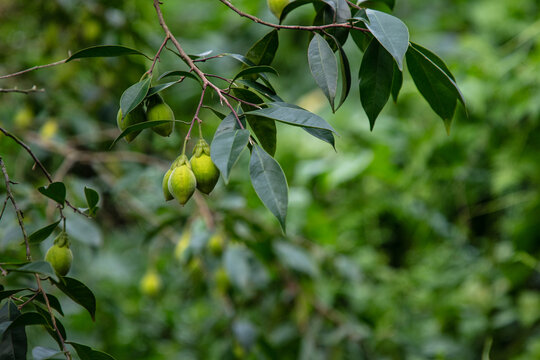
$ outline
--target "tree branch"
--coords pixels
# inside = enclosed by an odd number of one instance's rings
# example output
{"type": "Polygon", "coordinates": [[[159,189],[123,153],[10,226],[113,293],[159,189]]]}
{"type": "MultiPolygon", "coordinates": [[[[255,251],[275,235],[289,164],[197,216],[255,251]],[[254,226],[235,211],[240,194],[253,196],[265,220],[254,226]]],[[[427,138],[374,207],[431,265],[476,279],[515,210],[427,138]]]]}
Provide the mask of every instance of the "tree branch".
{"type": "Polygon", "coordinates": [[[51,67],[56,66],[62,64],[66,62],[68,58],[65,59],[53,63],[42,65],[35,66],[15,73],[0,76],[0,79],[3,79],[13,77],[29,72],[39,69],[51,67]]]}
{"type": "Polygon", "coordinates": [[[28,89],[18,89],[17,87],[9,89],[6,89],[0,88],[0,93],[20,93],[27,94],[35,92],[45,92],[45,89],[41,88],[38,88],[34,85],[32,88],[28,89]]]}

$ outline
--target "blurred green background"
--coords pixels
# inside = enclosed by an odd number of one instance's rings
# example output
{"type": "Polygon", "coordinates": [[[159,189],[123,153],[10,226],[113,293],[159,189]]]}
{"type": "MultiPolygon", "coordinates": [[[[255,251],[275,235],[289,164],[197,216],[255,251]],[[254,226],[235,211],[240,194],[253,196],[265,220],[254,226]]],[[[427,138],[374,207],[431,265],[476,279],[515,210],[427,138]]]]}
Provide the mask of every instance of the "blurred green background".
{"type": "MultiPolygon", "coordinates": [[[[26,141],[57,179],[68,184],[68,198],[83,207],[85,184],[101,192],[101,209],[95,222],[68,213],[68,227],[75,259],[71,274],[89,286],[97,296],[98,312],[95,324],[82,309],[61,296],[69,340],[83,342],[121,359],[520,359],[540,359],[540,19],[540,4],[535,0],[466,0],[397,1],[395,12],[409,27],[412,40],[436,52],[448,63],[469,105],[469,117],[459,108],[449,137],[440,121],[417,92],[408,72],[397,105],[389,102],[371,133],[355,87],[347,103],[334,115],[309,74],[306,55],[308,33],[279,31],[280,47],[274,65],[281,75],[272,81],[283,98],[319,113],[338,130],[337,152],[297,128],[278,126],[278,158],[291,186],[287,236],[258,199],[249,181],[247,151],[234,169],[228,187],[221,181],[210,197],[194,199],[185,207],[162,201],[161,177],[178,153],[187,128],[180,124],[168,140],[145,130],[132,144],[121,143],[109,152],[108,147],[119,132],[115,124],[120,95],[151,65],[141,57],[83,60],[0,81],[0,88],[43,86],[47,92],[29,95],[0,93],[0,125],[26,141]],[[141,278],[154,270],[162,281],[159,290],[141,287],[141,278]]],[[[71,52],[96,44],[123,44],[152,55],[164,38],[150,0],[80,0],[0,1],[0,75],[63,59],[71,52]]],[[[268,29],[240,18],[216,0],[165,1],[162,9],[171,29],[190,54],[207,51],[245,53],[268,29]]],[[[19,183],[13,187],[30,230],[50,224],[59,215],[35,189],[46,184],[25,152],[7,137],[0,136],[0,151],[12,179],[19,183]]],[[[163,93],[179,120],[190,121],[200,95],[195,84],[186,82],[163,93]]],[[[0,222],[0,260],[24,258],[20,232],[13,211],[8,211],[0,222]]],[[[224,57],[201,65],[206,71],[231,76],[239,69],[238,63],[224,57]]],[[[252,14],[274,21],[264,1],[238,0],[235,5],[252,14]]],[[[157,72],[187,68],[168,50],[158,65],[157,72]]],[[[42,330],[28,328],[31,346],[55,346],[42,330]]],[[[204,134],[209,142],[219,121],[209,110],[203,110],[204,134]]],[[[355,77],[362,55],[350,38],[346,46],[355,77]]],[[[313,15],[309,6],[292,14],[287,23],[308,23],[313,15]]],[[[52,237],[32,252],[38,259],[52,242],[52,237]]]]}

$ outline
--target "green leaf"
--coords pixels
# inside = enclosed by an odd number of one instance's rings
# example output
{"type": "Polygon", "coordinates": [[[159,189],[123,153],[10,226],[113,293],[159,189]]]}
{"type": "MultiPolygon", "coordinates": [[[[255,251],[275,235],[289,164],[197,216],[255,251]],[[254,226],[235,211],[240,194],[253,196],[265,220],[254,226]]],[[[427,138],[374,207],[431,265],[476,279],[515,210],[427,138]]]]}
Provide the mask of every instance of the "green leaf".
{"type": "Polygon", "coordinates": [[[334,100],[336,96],[338,79],[338,68],[336,59],[331,48],[325,39],[318,34],[315,34],[308,47],[308,60],[311,72],[317,84],[328,99],[333,111],[334,109],[334,100]]]}
{"type": "Polygon", "coordinates": [[[331,36],[332,41],[333,40],[337,47],[340,58],[340,66],[342,82],[342,86],[340,102],[336,108],[336,112],[345,101],[350,91],[352,83],[350,65],[346,54],[338,40],[333,36],[331,36]]]}
{"type": "Polygon", "coordinates": [[[394,62],[394,67],[392,83],[392,88],[391,92],[394,103],[396,103],[398,99],[398,96],[402,86],[403,80],[403,74],[399,69],[395,63],[394,62]]]}
{"type": "Polygon", "coordinates": [[[283,100],[276,94],[274,90],[266,86],[255,81],[242,79],[244,80],[238,80],[238,82],[243,84],[255,90],[267,98],[272,101],[283,102],[283,100]]]}
{"type": "Polygon", "coordinates": [[[96,208],[99,201],[99,196],[98,192],[88,187],[85,187],[84,190],[85,195],[90,212],[95,212],[94,209],[96,208]]]}
{"type": "Polygon", "coordinates": [[[147,94],[147,97],[149,97],[158,93],[174,85],[179,83],[179,81],[173,81],[175,82],[170,82],[162,84],[157,85],[150,88],[147,94]]]}
{"type": "Polygon", "coordinates": [[[76,52],[67,59],[66,63],[75,59],[85,58],[102,57],[113,57],[129,55],[141,55],[151,60],[152,58],[137,50],[129,48],[124,46],[116,45],[100,45],[87,48],[76,52]]]}
{"type": "Polygon", "coordinates": [[[453,75],[443,60],[434,53],[427,49],[415,43],[411,42],[410,46],[414,47],[415,49],[421,53],[436,65],[449,77],[455,82],[455,79],[453,75]]]}
{"type": "Polygon", "coordinates": [[[250,134],[248,130],[232,129],[228,131],[216,132],[211,144],[211,158],[214,163],[221,173],[225,182],[228,183],[231,169],[237,161],[242,151],[248,144],[250,134]]]}
{"type": "Polygon", "coordinates": [[[252,111],[246,113],[246,115],[256,115],[272,119],[295,126],[317,128],[324,129],[335,132],[332,126],[329,124],[322,118],[300,107],[290,104],[279,102],[269,103],[270,107],[252,111]]]}
{"type": "Polygon", "coordinates": [[[312,276],[316,276],[318,273],[318,269],[316,264],[313,258],[302,248],[287,242],[280,241],[274,243],[273,246],[275,252],[277,256],[283,264],[292,269],[306,274],[312,276]]]}
{"type": "Polygon", "coordinates": [[[367,27],[370,31],[386,50],[393,56],[397,63],[399,69],[403,71],[403,60],[409,45],[409,34],[407,26],[399,19],[391,15],[375,10],[367,9],[366,14],[369,20],[366,24],[367,27]]]}
{"type": "Polygon", "coordinates": [[[48,325],[47,320],[40,314],[36,312],[25,312],[16,317],[13,321],[0,322],[0,339],[4,336],[6,332],[11,330],[15,328],[28,326],[35,325],[48,325]]]}
{"type": "Polygon", "coordinates": [[[44,227],[34,232],[28,237],[29,243],[34,244],[39,243],[43,241],[49,237],[49,236],[56,228],[61,221],[60,219],[59,221],[44,227]]]}
{"type": "Polygon", "coordinates": [[[12,269],[7,269],[10,271],[16,272],[31,273],[35,273],[49,277],[54,280],[58,282],[58,278],[55,272],[50,263],[43,261],[34,261],[20,267],[12,269]]]}
{"type": "Polygon", "coordinates": [[[73,342],[66,342],[74,348],[81,360],[116,360],[112,356],[106,353],[95,350],[88,346],[73,342]]]}
{"type": "Polygon", "coordinates": [[[279,23],[282,24],[288,14],[297,8],[304,5],[311,3],[318,3],[321,1],[319,0],[297,0],[291,2],[284,7],[280,16],[279,23]]]}
{"type": "Polygon", "coordinates": [[[255,66],[246,68],[242,70],[237,74],[235,76],[232,80],[232,82],[241,77],[245,77],[247,75],[255,74],[268,73],[272,73],[276,75],[278,75],[277,71],[273,68],[269,66],[263,65],[261,66],[255,66]]]}
{"type": "MultiPolygon", "coordinates": [[[[0,337],[0,359],[19,360],[26,360],[27,348],[27,339],[25,327],[15,327],[5,332],[1,330],[4,335],[0,337]]],[[[15,303],[10,300],[4,304],[4,305],[0,310],[0,328],[8,327],[20,314],[20,312],[15,303]]]]}
{"type": "Polygon", "coordinates": [[[95,320],[96,302],[95,297],[91,290],[87,286],[81,282],[73,278],[69,277],[63,277],[62,280],[64,281],[55,281],[54,285],[57,287],[74,301],[86,309],[89,313],[92,319],[95,320]]]}
{"type": "Polygon", "coordinates": [[[151,81],[151,78],[147,78],[147,79],[140,81],[126,89],[122,95],[120,101],[120,105],[122,113],[124,119],[127,115],[127,114],[137,107],[144,99],[148,93],[151,81]]]}
{"type": "Polygon", "coordinates": [[[311,135],[330,144],[335,150],[335,139],[332,131],[327,130],[325,129],[311,128],[307,127],[303,127],[303,129],[311,135]]]}
{"type": "MultiPolygon", "coordinates": [[[[51,319],[50,313],[45,308],[38,305],[34,303],[33,305],[39,314],[45,319],[46,323],[45,329],[50,335],[58,344],[60,346],[62,346],[62,341],[58,335],[55,329],[51,319]]],[[[65,328],[59,319],[55,316],[56,327],[57,327],[59,332],[63,339],[66,339],[66,332],[65,328]]]]}
{"type": "Polygon", "coordinates": [[[12,290],[6,290],[0,291],[0,301],[1,301],[6,298],[7,298],[12,295],[22,291],[24,291],[27,289],[14,289],[12,290]]]}
{"type": "Polygon", "coordinates": [[[262,38],[253,45],[248,51],[245,57],[255,65],[270,65],[274,58],[279,45],[278,30],[272,30],[262,38]]]}
{"type": "Polygon", "coordinates": [[[133,132],[153,127],[161,125],[166,123],[173,122],[177,122],[186,124],[186,122],[178,120],[157,120],[155,121],[148,121],[129,126],[114,140],[109,149],[112,149],[116,144],[119,141],[124,137],[130,133],[133,132]]]}
{"type": "Polygon", "coordinates": [[[370,129],[373,130],[376,119],[388,100],[391,92],[393,75],[393,60],[389,53],[376,41],[372,41],[368,47],[363,57],[359,73],[360,83],[359,83],[361,103],[369,119],[370,125],[370,129]]]}
{"type": "Polygon", "coordinates": [[[164,78],[169,77],[177,76],[190,78],[197,81],[200,84],[202,84],[200,78],[192,73],[187,71],[178,70],[174,70],[172,71],[168,71],[162,74],[158,77],[158,81],[164,78]]]}
{"type": "Polygon", "coordinates": [[[32,353],[33,360],[44,360],[56,358],[54,359],[60,359],[65,358],[65,357],[62,351],[60,351],[39,346],[37,346],[33,348],[32,353]]]}
{"type": "MultiPolygon", "coordinates": [[[[64,316],[64,314],[61,305],[59,301],[55,296],[51,294],[47,294],[47,296],[49,303],[51,307],[52,308],[58,311],[58,313],[64,316]]],[[[41,303],[46,305],[46,302],[44,298],[42,293],[39,293],[34,299],[41,303]]],[[[29,299],[34,295],[28,295],[23,298],[29,299]]]]}
{"type": "Polygon", "coordinates": [[[279,164],[267,153],[259,146],[256,144],[253,146],[250,163],[250,175],[252,184],[257,194],[263,203],[274,215],[278,220],[284,232],[286,231],[286,218],[288,202],[288,188],[286,178],[279,164]]]}
{"type": "Polygon", "coordinates": [[[458,99],[464,104],[464,100],[456,84],[441,68],[413,46],[411,46],[407,53],[407,63],[409,71],[418,90],[427,101],[431,107],[444,121],[447,133],[449,133],[452,119],[458,99]]]}
{"type": "Polygon", "coordinates": [[[223,55],[230,57],[238,61],[247,66],[255,66],[259,64],[256,64],[245,56],[243,55],[232,53],[224,53],[223,55]]]}
{"type": "Polygon", "coordinates": [[[61,182],[53,182],[47,186],[38,188],[38,191],[44,195],[55,201],[63,206],[65,201],[66,194],[66,190],[65,185],[61,182]]]}

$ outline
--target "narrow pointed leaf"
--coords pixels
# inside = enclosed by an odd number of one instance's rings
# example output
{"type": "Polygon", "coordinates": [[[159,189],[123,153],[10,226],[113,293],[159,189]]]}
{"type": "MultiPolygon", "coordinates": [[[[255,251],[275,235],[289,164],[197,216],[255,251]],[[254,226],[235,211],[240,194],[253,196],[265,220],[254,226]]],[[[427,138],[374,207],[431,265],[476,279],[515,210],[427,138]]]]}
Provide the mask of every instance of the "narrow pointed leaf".
{"type": "Polygon", "coordinates": [[[74,348],[78,355],[81,360],[116,360],[112,356],[106,353],[95,350],[88,346],[81,344],[73,342],[67,342],[74,348]]]}
{"type": "Polygon", "coordinates": [[[269,107],[245,113],[260,116],[272,119],[295,126],[316,128],[329,130],[330,131],[335,132],[332,126],[326,122],[323,118],[300,107],[290,104],[278,102],[268,103],[269,107]]]}
{"type": "Polygon", "coordinates": [[[403,81],[403,75],[402,70],[401,72],[395,63],[394,62],[394,67],[392,83],[392,88],[391,92],[394,103],[397,102],[399,93],[401,89],[403,81]]]}
{"type": "Polygon", "coordinates": [[[335,150],[335,140],[333,132],[325,129],[303,127],[303,131],[304,130],[311,135],[317,138],[330,144],[335,150]]]}
{"type": "Polygon", "coordinates": [[[60,222],[61,220],[58,221],[45,227],[44,227],[38,230],[33,233],[28,237],[29,243],[34,244],[39,243],[48,238],[48,237],[56,228],[60,222]]]}
{"type": "Polygon", "coordinates": [[[69,277],[63,277],[62,280],[64,281],[55,281],[55,285],[75,302],[85,308],[89,313],[92,319],[95,320],[96,304],[96,300],[94,295],[90,289],[86,285],[79,281],[73,278],[69,277]]]}
{"type": "Polygon", "coordinates": [[[316,34],[311,41],[308,50],[308,60],[311,72],[317,84],[328,99],[333,110],[334,110],[334,101],[336,96],[338,79],[338,68],[335,56],[331,48],[327,42],[322,36],[316,34]]]}
{"type": "Polygon", "coordinates": [[[276,94],[274,90],[266,86],[255,81],[242,79],[237,81],[255,90],[270,100],[279,102],[283,102],[283,100],[276,94]]]}
{"type": "Polygon", "coordinates": [[[120,105],[122,113],[123,118],[125,118],[127,114],[137,107],[144,99],[148,93],[151,81],[150,77],[131,86],[125,90],[121,97],[120,101],[120,105]]]}
{"type": "Polygon", "coordinates": [[[232,128],[220,131],[216,131],[214,138],[211,144],[211,158],[214,163],[221,173],[225,182],[228,183],[231,169],[237,161],[241,153],[248,143],[250,134],[248,130],[244,130],[232,128]]]}
{"type": "Polygon", "coordinates": [[[233,82],[237,79],[241,77],[245,77],[247,75],[256,74],[261,75],[264,73],[271,73],[275,75],[278,75],[277,71],[273,68],[269,66],[265,65],[259,65],[261,66],[257,66],[249,67],[240,71],[238,74],[236,74],[232,81],[233,82]]]}
{"type": "Polygon", "coordinates": [[[246,58],[256,65],[270,65],[274,58],[279,45],[278,30],[272,30],[261,39],[254,44],[248,51],[246,55],[246,58]]]}
{"type": "Polygon", "coordinates": [[[167,77],[171,77],[175,76],[186,77],[195,80],[200,83],[201,83],[201,79],[192,73],[187,71],[178,70],[174,70],[172,71],[168,71],[162,74],[158,77],[158,80],[160,80],[167,77]]]}
{"type": "Polygon", "coordinates": [[[129,126],[123,131],[121,133],[113,142],[109,148],[110,149],[111,149],[115,146],[117,142],[130,133],[133,132],[153,127],[167,123],[174,122],[184,123],[185,124],[186,122],[178,120],[158,120],[154,121],[148,121],[129,126]]]}
{"type": "Polygon", "coordinates": [[[369,119],[371,131],[373,129],[376,119],[388,100],[391,92],[393,73],[393,60],[389,53],[376,41],[372,41],[368,47],[362,60],[359,76],[360,97],[362,105],[369,119]]]}
{"type": "Polygon", "coordinates": [[[40,275],[46,276],[58,282],[58,278],[55,272],[50,263],[42,260],[31,262],[18,268],[8,269],[9,271],[29,273],[36,273],[40,275]]]}
{"type": "Polygon", "coordinates": [[[370,21],[365,24],[370,31],[381,44],[395,59],[400,70],[403,70],[403,60],[409,45],[409,34],[407,26],[398,18],[380,11],[370,9],[366,9],[366,14],[369,20],[370,21]]]}
{"type": "Polygon", "coordinates": [[[286,178],[280,166],[275,159],[274,159],[259,146],[255,144],[252,151],[250,163],[250,175],[253,186],[257,194],[263,203],[274,215],[278,220],[284,232],[286,231],[286,218],[288,202],[288,187],[286,178]]]}
{"type": "Polygon", "coordinates": [[[66,63],[75,59],[85,58],[100,57],[113,57],[129,55],[141,55],[151,60],[152,58],[137,50],[123,46],[117,45],[101,45],[87,48],[76,52],[67,59],[66,63]]]}

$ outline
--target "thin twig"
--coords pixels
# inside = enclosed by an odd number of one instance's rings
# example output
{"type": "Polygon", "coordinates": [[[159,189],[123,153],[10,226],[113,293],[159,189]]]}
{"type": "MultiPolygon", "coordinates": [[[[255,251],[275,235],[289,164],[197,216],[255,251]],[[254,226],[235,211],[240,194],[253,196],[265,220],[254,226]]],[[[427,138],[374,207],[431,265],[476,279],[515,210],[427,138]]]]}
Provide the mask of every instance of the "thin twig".
{"type": "Polygon", "coordinates": [[[29,72],[39,69],[51,67],[59,65],[65,63],[67,60],[67,58],[53,63],[42,65],[35,66],[15,73],[0,76],[0,79],[3,79],[13,77],[29,72]]]}
{"type": "Polygon", "coordinates": [[[37,88],[35,85],[31,88],[27,89],[18,89],[17,87],[9,89],[6,89],[0,88],[0,93],[22,93],[28,95],[29,93],[40,92],[45,92],[45,89],[41,88],[37,88]]]}
{"type": "Polygon", "coordinates": [[[160,55],[162,51],[166,45],[169,40],[169,36],[167,34],[164,39],[162,43],[154,57],[153,62],[150,68],[146,73],[149,75],[151,75],[157,62],[160,58],[160,55]]]}

